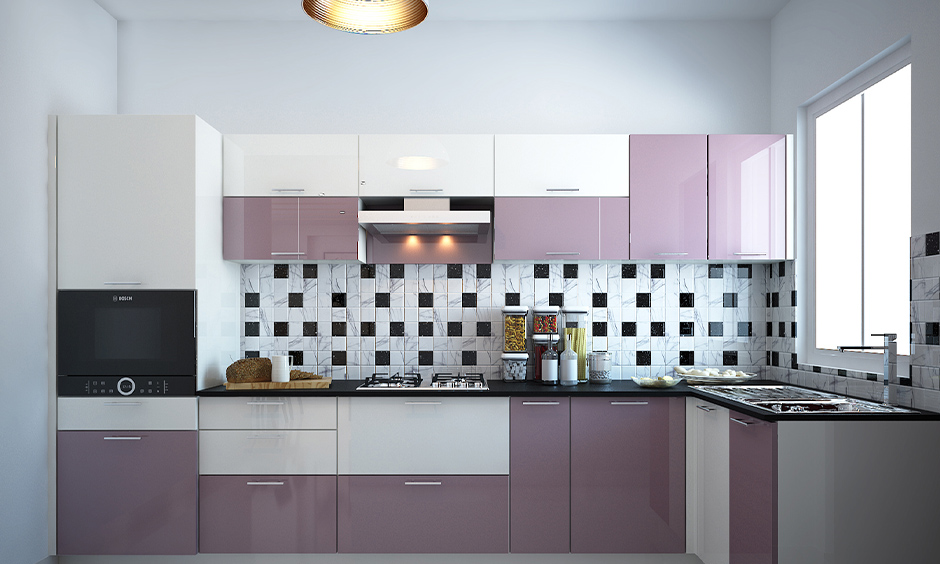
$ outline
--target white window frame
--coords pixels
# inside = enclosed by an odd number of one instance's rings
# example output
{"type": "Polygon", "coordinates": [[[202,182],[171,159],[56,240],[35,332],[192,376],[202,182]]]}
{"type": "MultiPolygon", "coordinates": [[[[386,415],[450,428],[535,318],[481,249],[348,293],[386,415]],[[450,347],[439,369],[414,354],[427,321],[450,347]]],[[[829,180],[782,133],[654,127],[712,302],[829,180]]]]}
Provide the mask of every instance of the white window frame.
{"type": "MultiPolygon", "coordinates": [[[[815,122],[817,117],[856,95],[905,66],[911,64],[911,44],[908,36],[884,51],[801,106],[798,112],[798,138],[803,140],[800,156],[805,165],[798,168],[798,176],[803,178],[802,189],[798,190],[797,243],[797,287],[799,298],[797,313],[799,331],[797,339],[797,355],[799,363],[881,374],[883,370],[883,355],[849,351],[841,352],[816,348],[816,332],[815,321],[816,303],[815,288],[816,274],[815,269],[816,257],[814,241],[816,237],[815,182],[815,122]]],[[[898,374],[909,375],[909,356],[898,355],[898,374]]],[[[910,338],[909,331],[898,335],[898,341],[910,338]]],[[[848,346],[859,345],[863,343],[844,343],[848,346]]]]}

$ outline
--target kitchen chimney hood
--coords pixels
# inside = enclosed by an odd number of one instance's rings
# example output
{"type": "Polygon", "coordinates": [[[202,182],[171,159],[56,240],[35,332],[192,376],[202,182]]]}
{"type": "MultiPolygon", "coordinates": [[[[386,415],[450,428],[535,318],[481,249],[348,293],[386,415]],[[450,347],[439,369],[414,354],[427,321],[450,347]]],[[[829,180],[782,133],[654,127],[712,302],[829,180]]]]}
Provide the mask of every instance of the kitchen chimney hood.
{"type": "Polygon", "coordinates": [[[406,198],[396,200],[364,203],[363,209],[359,210],[359,224],[375,237],[385,240],[401,236],[420,235],[443,235],[476,237],[490,232],[492,212],[492,202],[481,204],[478,199],[456,200],[452,202],[450,198],[406,198]]]}

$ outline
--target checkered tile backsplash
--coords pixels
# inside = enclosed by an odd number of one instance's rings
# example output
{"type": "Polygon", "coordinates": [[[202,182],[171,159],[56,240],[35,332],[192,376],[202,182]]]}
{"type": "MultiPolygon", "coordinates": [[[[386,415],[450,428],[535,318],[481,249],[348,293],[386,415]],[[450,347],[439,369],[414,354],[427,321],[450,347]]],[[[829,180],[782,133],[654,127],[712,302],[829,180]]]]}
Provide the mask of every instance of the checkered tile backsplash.
{"type": "Polygon", "coordinates": [[[360,379],[377,372],[419,371],[429,377],[433,366],[472,366],[490,378],[500,378],[503,343],[501,308],[506,305],[582,306],[589,309],[592,349],[612,352],[615,378],[668,374],[674,365],[725,366],[754,371],[768,363],[766,337],[778,329],[767,324],[769,295],[766,291],[768,264],[707,264],[591,263],[565,264],[499,263],[490,265],[430,264],[423,265],[291,264],[243,265],[241,273],[242,315],[241,351],[244,356],[293,355],[296,366],[338,379],[360,379]]]}

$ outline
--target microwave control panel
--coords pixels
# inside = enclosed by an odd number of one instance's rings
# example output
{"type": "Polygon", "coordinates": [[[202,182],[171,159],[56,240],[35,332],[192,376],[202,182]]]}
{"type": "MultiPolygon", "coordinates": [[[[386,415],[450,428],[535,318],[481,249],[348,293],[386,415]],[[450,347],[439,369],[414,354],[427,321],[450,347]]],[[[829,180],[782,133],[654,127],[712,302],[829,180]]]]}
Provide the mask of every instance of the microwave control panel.
{"type": "Polygon", "coordinates": [[[86,397],[106,396],[111,397],[170,397],[191,396],[195,395],[195,377],[155,377],[139,376],[127,377],[107,376],[93,377],[59,376],[58,381],[58,397],[73,397],[77,396],[86,397]]]}

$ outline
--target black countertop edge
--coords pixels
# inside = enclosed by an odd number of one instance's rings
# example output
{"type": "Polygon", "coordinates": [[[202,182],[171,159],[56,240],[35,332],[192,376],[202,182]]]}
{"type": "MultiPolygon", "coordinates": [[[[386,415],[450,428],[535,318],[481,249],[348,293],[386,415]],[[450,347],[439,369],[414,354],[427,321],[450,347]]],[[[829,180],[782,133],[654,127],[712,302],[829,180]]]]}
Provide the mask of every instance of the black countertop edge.
{"type": "MultiPolygon", "coordinates": [[[[283,390],[226,390],[224,385],[197,391],[196,395],[202,397],[314,396],[329,397],[393,397],[397,396],[492,397],[586,397],[595,396],[695,397],[747,416],[769,422],[788,421],[839,421],[843,420],[888,421],[940,421],[940,414],[916,410],[911,414],[853,413],[831,414],[776,414],[690,388],[684,381],[670,388],[642,388],[630,380],[614,381],[608,384],[580,384],[576,386],[544,385],[533,382],[504,382],[500,380],[488,380],[489,391],[467,390],[402,389],[398,390],[356,390],[363,380],[333,380],[330,388],[283,390]]],[[[769,380],[752,380],[748,385],[793,385],[769,380]]]]}

